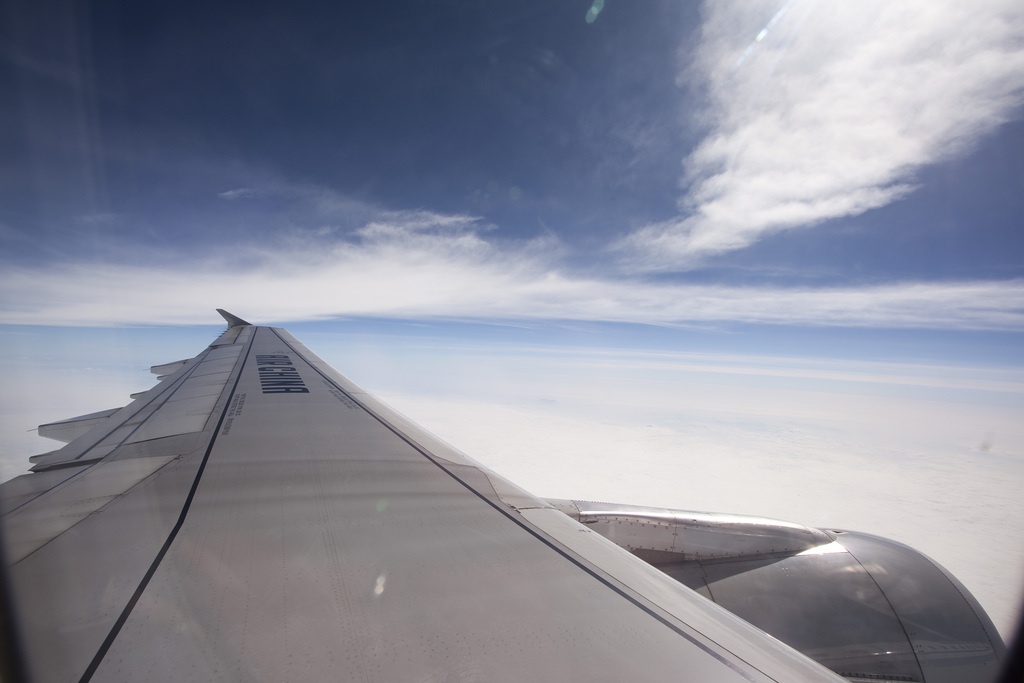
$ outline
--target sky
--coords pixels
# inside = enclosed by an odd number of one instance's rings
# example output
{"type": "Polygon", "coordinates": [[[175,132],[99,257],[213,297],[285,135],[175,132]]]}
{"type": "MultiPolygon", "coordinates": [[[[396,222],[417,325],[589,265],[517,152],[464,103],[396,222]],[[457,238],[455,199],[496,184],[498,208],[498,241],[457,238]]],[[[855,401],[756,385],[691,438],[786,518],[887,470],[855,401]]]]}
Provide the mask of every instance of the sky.
{"type": "Polygon", "coordinates": [[[1024,570],[1024,516],[1017,503],[1024,475],[1024,7],[1012,0],[841,3],[827,0],[420,2],[333,3],[4,1],[0,29],[0,347],[15,362],[2,391],[3,479],[23,471],[26,457],[51,447],[26,431],[37,424],[124,403],[128,392],[147,388],[147,366],[194,355],[217,334],[216,306],[258,323],[283,325],[339,369],[447,440],[537,494],[754,514],[881,533],[916,546],[955,570],[1008,633],[1024,570]]]}

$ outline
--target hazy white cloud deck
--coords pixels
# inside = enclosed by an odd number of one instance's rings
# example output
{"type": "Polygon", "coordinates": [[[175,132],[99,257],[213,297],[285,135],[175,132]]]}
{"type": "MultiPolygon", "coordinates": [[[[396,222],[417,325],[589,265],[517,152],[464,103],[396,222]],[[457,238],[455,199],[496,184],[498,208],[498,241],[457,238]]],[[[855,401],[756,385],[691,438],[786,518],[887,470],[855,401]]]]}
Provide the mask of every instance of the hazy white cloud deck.
{"type": "Polygon", "coordinates": [[[424,226],[416,216],[399,223],[370,223],[360,233],[360,243],[324,242],[246,249],[242,265],[236,252],[228,258],[207,254],[188,264],[163,264],[152,254],[140,254],[136,264],[54,264],[46,269],[11,266],[1,275],[0,320],[10,324],[77,325],[116,325],[150,323],[200,324],[209,314],[195,302],[212,301],[235,310],[254,310],[277,320],[327,319],[347,315],[376,315],[390,317],[512,320],[549,319],[636,322],[656,325],[718,322],[793,325],[1012,330],[1024,330],[1024,280],[910,281],[832,286],[700,284],[566,271],[550,254],[560,246],[546,239],[512,247],[492,243],[471,227],[447,232],[443,221],[459,217],[429,216],[424,226]]]}

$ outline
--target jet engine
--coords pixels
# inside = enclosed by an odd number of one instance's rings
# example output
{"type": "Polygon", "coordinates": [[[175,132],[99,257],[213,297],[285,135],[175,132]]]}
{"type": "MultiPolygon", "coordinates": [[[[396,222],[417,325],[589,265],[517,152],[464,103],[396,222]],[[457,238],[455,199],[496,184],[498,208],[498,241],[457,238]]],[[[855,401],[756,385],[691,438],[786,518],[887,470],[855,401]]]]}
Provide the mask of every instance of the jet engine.
{"type": "Polygon", "coordinates": [[[933,683],[992,680],[998,672],[1005,649],[996,629],[977,601],[960,582],[936,562],[903,544],[868,534],[834,529],[825,530],[764,518],[579,501],[549,500],[550,504],[719,605],[851,681],[913,681],[933,683]]]}

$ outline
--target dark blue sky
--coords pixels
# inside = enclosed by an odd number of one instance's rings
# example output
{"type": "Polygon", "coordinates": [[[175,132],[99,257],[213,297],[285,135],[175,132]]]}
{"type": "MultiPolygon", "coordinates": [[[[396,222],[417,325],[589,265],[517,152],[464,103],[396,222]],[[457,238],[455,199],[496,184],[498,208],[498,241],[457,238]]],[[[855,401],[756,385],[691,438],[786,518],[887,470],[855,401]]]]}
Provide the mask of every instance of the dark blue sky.
{"type": "MultiPolygon", "coordinates": [[[[53,268],[117,279],[141,262],[160,268],[167,282],[205,268],[257,277],[285,252],[332,282],[331,266],[353,272],[354,264],[431,263],[440,272],[487,266],[489,285],[470,277],[461,290],[498,286],[526,292],[504,307],[464,306],[444,297],[399,310],[368,296],[354,307],[322,305],[305,317],[341,315],[582,318],[662,323],[761,322],[758,311],[679,310],[697,286],[730,290],[713,294],[734,303],[768,287],[782,310],[791,288],[812,288],[823,297],[822,324],[878,325],[847,300],[853,290],[914,284],[932,288],[924,299],[942,315],[900,322],[901,310],[919,310],[918,298],[888,291],[884,326],[964,327],[944,319],[943,286],[959,287],[951,310],[974,319],[972,296],[985,297],[986,319],[965,326],[1016,330],[1023,323],[1024,142],[1019,77],[1012,68],[1022,48],[1007,36],[1024,20],[995,1],[967,20],[942,3],[926,5],[919,21],[904,25],[875,7],[838,11],[805,3],[607,2],[593,23],[586,20],[590,2],[568,0],[512,3],[440,2],[329,3],[6,2],[0,112],[0,257],[18,270],[5,287],[10,295],[29,288],[32,300],[6,304],[8,322],[116,323],[125,316],[86,310],[103,288],[82,295],[80,315],[53,315],[54,301],[81,288],[71,275],[47,292],[35,291],[33,277],[53,283],[53,268]],[[987,53],[1002,54],[1005,73],[971,59],[987,53]],[[961,52],[929,48],[956,34],[961,52]],[[578,294],[598,282],[594,295],[581,310],[578,294]],[[635,316],[638,297],[652,310],[635,316]],[[1007,25],[994,30],[986,10],[1007,25]]],[[[384,276],[368,265],[364,281],[384,276]]],[[[819,319],[806,310],[793,324],[819,319]]]]}
{"type": "MultiPolygon", "coordinates": [[[[588,4],[577,2],[472,5],[468,3],[278,4],[105,3],[55,26],[41,7],[14,37],[7,79],[21,111],[8,114],[5,165],[37,170],[35,174],[10,173],[4,199],[8,223],[31,223],[51,234],[63,234],[76,216],[111,212],[146,221],[167,239],[192,231],[201,218],[218,220],[229,240],[248,221],[218,207],[217,191],[259,184],[268,176],[296,183],[315,183],[379,207],[477,213],[512,233],[538,233],[547,225],[573,239],[671,215],[676,201],[679,163],[688,146],[679,109],[686,92],[674,85],[680,27],[693,26],[697,5],[661,2],[633,8],[611,4],[594,25],[583,21],[588,4]],[[656,127],[659,145],[639,150],[628,127],[656,127]]],[[[258,207],[258,213],[285,209],[271,201],[258,207]]]]}

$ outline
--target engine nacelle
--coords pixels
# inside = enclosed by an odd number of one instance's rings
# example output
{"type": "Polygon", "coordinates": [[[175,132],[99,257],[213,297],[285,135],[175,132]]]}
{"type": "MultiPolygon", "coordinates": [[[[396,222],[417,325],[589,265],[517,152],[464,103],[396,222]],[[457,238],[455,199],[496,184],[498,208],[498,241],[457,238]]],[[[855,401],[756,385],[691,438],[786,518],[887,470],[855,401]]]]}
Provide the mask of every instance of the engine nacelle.
{"type": "Polygon", "coordinates": [[[933,683],[993,680],[1006,650],[995,628],[977,601],[957,579],[930,558],[902,544],[865,533],[818,529],[762,518],[577,501],[548,500],[552,505],[694,590],[809,657],[853,681],[918,681],[933,683]]]}

